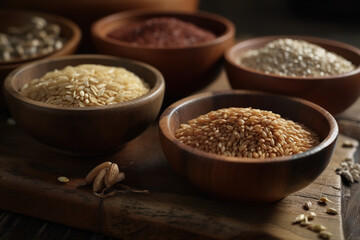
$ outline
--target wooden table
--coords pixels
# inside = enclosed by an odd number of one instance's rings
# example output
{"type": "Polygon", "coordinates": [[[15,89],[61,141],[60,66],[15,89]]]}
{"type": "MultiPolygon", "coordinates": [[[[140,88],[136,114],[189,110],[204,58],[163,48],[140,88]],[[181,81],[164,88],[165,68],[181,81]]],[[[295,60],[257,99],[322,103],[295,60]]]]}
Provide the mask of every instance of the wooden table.
{"type": "MultiPolygon", "coordinates": [[[[0,143],[7,143],[0,148],[0,181],[7,181],[1,173],[1,169],[10,168],[9,163],[5,166],[6,158],[14,159],[14,166],[22,165],[21,158],[25,159],[23,164],[30,163],[42,176],[36,176],[28,186],[34,186],[37,192],[39,187],[45,196],[51,189],[62,201],[51,200],[47,202],[45,197],[33,196],[30,189],[15,190],[10,187],[27,186],[23,183],[9,184],[7,189],[0,183],[0,192],[5,200],[0,199],[0,208],[7,209],[0,211],[0,239],[112,239],[104,235],[11,212],[15,211],[86,229],[102,232],[108,235],[139,239],[147,238],[154,239],[160,238],[177,239],[227,239],[238,231],[238,236],[231,239],[289,239],[317,239],[317,234],[290,224],[296,214],[302,212],[301,205],[307,199],[314,201],[322,194],[326,194],[335,201],[338,208],[342,205],[342,216],[328,218],[325,213],[319,217],[319,221],[327,222],[337,239],[359,239],[360,235],[359,201],[360,193],[360,183],[351,186],[340,185],[339,177],[329,170],[313,183],[321,185],[324,177],[328,186],[322,185],[322,189],[310,186],[276,203],[257,206],[247,206],[219,201],[202,194],[172,172],[167,165],[158,144],[141,147],[145,153],[136,150],[139,144],[145,142],[154,142],[153,139],[157,139],[157,128],[156,123],[139,137],[131,142],[122,150],[114,155],[87,161],[67,157],[54,153],[30,138],[15,126],[5,125],[5,113],[0,119],[0,143]],[[148,189],[155,194],[150,196],[129,194],[114,197],[114,200],[106,199],[107,203],[92,197],[90,189],[79,189],[80,193],[74,192],[71,187],[57,185],[55,175],[62,171],[73,178],[71,182],[77,185],[82,179],[77,176],[84,176],[90,167],[100,162],[117,158],[121,168],[126,169],[129,179],[127,183],[137,187],[148,189]],[[72,195],[86,199],[77,201],[89,206],[89,223],[76,221],[87,217],[73,214],[70,212],[85,207],[76,204],[72,210],[65,207],[72,201],[65,197],[72,195]],[[99,215],[99,224],[106,227],[90,227],[92,219],[92,207],[103,211],[101,205],[128,212],[111,215],[110,208],[104,211],[109,216],[99,215]],[[33,197],[33,202],[39,207],[33,208],[31,201],[26,201],[17,195],[22,192],[27,196],[33,197]],[[36,209],[47,209],[47,206],[54,206],[48,213],[39,213],[36,209]],[[45,159],[55,164],[44,165],[45,159]],[[115,216],[128,216],[123,221],[115,216]],[[60,216],[73,216],[71,220],[60,216]],[[106,225],[112,217],[112,225],[106,225]],[[343,220],[343,228],[339,225],[343,220]],[[272,222],[275,218],[279,222],[272,222]],[[16,204],[23,203],[22,207],[16,204]],[[151,158],[158,155],[156,159],[151,158]]],[[[360,140],[360,100],[355,105],[337,117],[341,132],[350,137],[360,140]]],[[[230,88],[223,73],[207,90],[220,90],[230,88]]],[[[25,170],[21,171],[14,170],[9,176],[20,179],[16,174],[24,174],[25,170]]],[[[359,156],[358,150],[355,155],[358,162],[359,156]]],[[[319,205],[314,209],[321,210],[319,205]]],[[[336,165],[332,163],[332,169],[336,165]]]]}

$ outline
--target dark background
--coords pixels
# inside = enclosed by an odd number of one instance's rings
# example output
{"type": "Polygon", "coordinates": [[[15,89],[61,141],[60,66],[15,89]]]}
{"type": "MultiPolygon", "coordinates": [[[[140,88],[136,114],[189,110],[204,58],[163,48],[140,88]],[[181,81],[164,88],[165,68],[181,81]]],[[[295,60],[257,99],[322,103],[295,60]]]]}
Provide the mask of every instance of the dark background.
{"type": "Polygon", "coordinates": [[[207,11],[222,15],[228,18],[234,22],[236,26],[237,38],[250,38],[256,36],[287,34],[316,36],[345,42],[360,47],[360,0],[323,0],[301,0],[297,1],[293,0],[202,0],[200,3],[200,10],[207,11]]]}

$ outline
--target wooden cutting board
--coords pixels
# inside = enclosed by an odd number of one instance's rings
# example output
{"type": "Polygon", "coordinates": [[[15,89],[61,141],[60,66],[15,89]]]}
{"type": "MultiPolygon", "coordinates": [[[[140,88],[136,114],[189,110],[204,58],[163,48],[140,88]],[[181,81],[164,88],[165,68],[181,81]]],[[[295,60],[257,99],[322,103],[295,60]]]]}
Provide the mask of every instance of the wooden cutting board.
{"type": "Polygon", "coordinates": [[[52,151],[29,137],[16,126],[9,126],[4,118],[0,118],[0,208],[75,227],[105,234],[112,237],[138,239],[296,239],[318,239],[317,234],[297,225],[290,224],[298,214],[303,213],[302,204],[306,201],[312,201],[314,205],[312,210],[318,214],[315,221],[326,226],[334,235],[332,239],[344,239],[343,235],[341,214],[331,216],[325,213],[326,207],[316,204],[317,199],[324,195],[334,202],[331,206],[341,212],[341,179],[334,171],[339,162],[346,156],[352,155],[356,149],[342,148],[341,144],[345,139],[357,142],[344,136],[339,137],[335,153],[328,167],[318,179],[306,188],[274,203],[259,205],[247,205],[217,200],[203,194],[178,176],[169,168],[161,150],[159,142],[157,125],[153,125],[139,137],[127,144],[121,151],[112,155],[93,158],[81,158],[62,155],[52,151]],[[84,178],[88,171],[98,164],[105,161],[117,162],[128,178],[123,182],[132,187],[149,190],[151,194],[124,193],[104,200],[94,196],[90,187],[83,185],[84,178]],[[67,176],[71,181],[61,185],[57,180],[58,176],[67,176]]]}

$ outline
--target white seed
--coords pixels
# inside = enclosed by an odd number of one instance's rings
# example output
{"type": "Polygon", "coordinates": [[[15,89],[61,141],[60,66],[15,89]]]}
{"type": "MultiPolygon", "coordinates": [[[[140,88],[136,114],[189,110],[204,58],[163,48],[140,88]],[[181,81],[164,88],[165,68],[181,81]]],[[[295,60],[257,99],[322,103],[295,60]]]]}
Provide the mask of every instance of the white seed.
{"type": "Polygon", "coordinates": [[[305,220],[305,215],[303,214],[301,214],[297,216],[293,222],[293,224],[299,223],[305,220]]]}
{"type": "Polygon", "coordinates": [[[325,204],[329,202],[331,203],[333,202],[326,197],[322,197],[319,199],[319,203],[321,203],[325,204]]]}
{"type": "Polygon", "coordinates": [[[61,177],[58,177],[58,181],[62,183],[66,183],[70,181],[67,177],[63,176],[59,176],[61,177]]]}
{"type": "Polygon", "coordinates": [[[348,162],[341,162],[340,165],[343,169],[349,169],[349,167],[348,162]]]}
{"type": "Polygon", "coordinates": [[[304,221],[300,222],[300,225],[303,226],[308,226],[309,224],[308,218],[305,216],[304,221]]]}
{"type": "Polygon", "coordinates": [[[303,204],[303,208],[306,210],[309,210],[311,208],[312,204],[310,201],[308,201],[303,204]]]}
{"type": "Polygon", "coordinates": [[[309,212],[307,216],[308,220],[312,220],[317,216],[315,212],[309,212]]]}
{"type": "Polygon", "coordinates": [[[358,170],[359,172],[360,170],[360,164],[359,163],[355,163],[353,167],[353,168],[358,170]]]}
{"type": "Polygon", "coordinates": [[[353,143],[350,141],[344,141],[342,145],[343,148],[351,148],[355,147],[353,143]]]}
{"type": "Polygon", "coordinates": [[[12,126],[16,125],[16,121],[12,118],[7,118],[7,124],[11,126],[12,126]]]}
{"type": "Polygon", "coordinates": [[[360,180],[360,174],[355,174],[354,173],[353,178],[355,182],[359,182],[360,180]]]}
{"type": "Polygon", "coordinates": [[[322,231],[319,233],[319,237],[323,239],[330,239],[332,235],[333,234],[327,231],[322,231]]]}
{"type": "Polygon", "coordinates": [[[349,171],[347,170],[346,170],[342,172],[341,175],[344,179],[350,183],[353,183],[354,181],[353,177],[349,171]]]}
{"type": "Polygon", "coordinates": [[[310,224],[312,225],[308,225],[308,228],[313,231],[318,232],[322,232],[320,231],[326,230],[326,227],[320,224],[310,224]]]}
{"type": "Polygon", "coordinates": [[[346,157],[343,161],[344,162],[350,163],[354,163],[354,158],[350,157],[346,157]]]}
{"type": "Polygon", "coordinates": [[[338,214],[338,211],[336,209],[332,208],[327,208],[327,209],[326,213],[334,215],[338,214]]]}

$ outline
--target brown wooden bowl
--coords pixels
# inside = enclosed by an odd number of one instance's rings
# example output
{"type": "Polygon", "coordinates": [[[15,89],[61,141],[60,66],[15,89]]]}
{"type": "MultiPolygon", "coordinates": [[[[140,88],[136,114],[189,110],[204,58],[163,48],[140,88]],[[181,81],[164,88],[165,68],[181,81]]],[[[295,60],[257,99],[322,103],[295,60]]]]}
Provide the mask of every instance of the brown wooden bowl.
{"type": "Polygon", "coordinates": [[[4,90],[6,103],[12,115],[20,128],[40,142],[65,153],[80,155],[96,155],[115,151],[127,142],[141,134],[154,120],[158,114],[162,103],[165,85],[164,80],[160,72],[151,66],[140,62],[103,55],[75,55],[37,61],[14,70],[5,80],[4,90]],[[19,90],[25,84],[34,78],[38,78],[50,71],[63,68],[69,65],[75,66],[80,64],[97,64],[123,67],[137,75],[149,84],[151,89],[147,94],[135,99],[117,104],[95,107],[63,107],[44,103],[32,100],[20,94],[19,90]]]}
{"type": "Polygon", "coordinates": [[[59,14],[72,20],[81,27],[84,35],[80,49],[84,52],[92,52],[90,27],[93,22],[100,18],[110,14],[123,11],[139,9],[147,9],[151,8],[154,9],[171,10],[192,11],[196,11],[199,4],[199,0],[108,0],[104,1],[94,0],[51,0],[53,1],[45,0],[0,0],[0,9],[6,7],[6,8],[27,9],[59,14]]]}
{"type": "Polygon", "coordinates": [[[305,187],[317,178],[327,166],[334,151],[338,133],[338,126],[333,116],[321,107],[306,100],[258,92],[238,90],[225,91],[213,93],[209,92],[188,97],[175,103],[166,109],[162,115],[159,122],[161,143],[163,151],[170,165],[175,171],[183,176],[200,189],[215,196],[223,199],[238,200],[248,202],[271,202],[282,198],[305,187]],[[320,137],[320,144],[306,152],[290,156],[264,159],[227,157],[209,153],[193,148],[180,142],[175,136],[175,132],[181,124],[214,110],[228,107],[250,107],[272,111],[279,114],[283,117],[302,123],[314,130],[320,137]]]}
{"type": "Polygon", "coordinates": [[[150,64],[160,70],[164,76],[166,83],[166,91],[165,98],[169,101],[185,96],[205,86],[210,83],[217,77],[222,65],[222,57],[225,50],[233,45],[235,29],[233,24],[227,19],[217,15],[203,12],[198,12],[190,13],[175,11],[135,10],[111,15],[101,19],[92,25],[92,32],[94,43],[98,52],[113,55],[120,56],[143,61],[150,64]],[[216,39],[202,43],[186,47],[165,47],[161,48],[142,46],[135,46],[130,43],[121,41],[108,37],[109,33],[122,26],[141,21],[155,17],[164,17],[164,16],[177,18],[184,21],[189,22],[212,32],[216,35],[216,39]]]}
{"type": "Polygon", "coordinates": [[[239,42],[225,53],[226,70],[228,78],[232,87],[236,89],[244,89],[264,91],[281,94],[299,97],[309,100],[320,105],[333,114],[339,113],[345,110],[357,100],[360,94],[360,50],[347,44],[330,40],[318,38],[302,36],[269,36],[251,39],[239,42]],[[280,38],[290,38],[304,40],[319,45],[329,51],[334,52],[352,62],[357,67],[354,71],[344,74],[325,77],[295,77],[281,76],[273,74],[266,74],[262,72],[239,65],[237,62],[241,54],[251,49],[255,49],[260,48],[267,43],[280,38]]]}
{"type": "Polygon", "coordinates": [[[58,24],[61,28],[61,37],[65,39],[64,46],[60,49],[49,54],[26,59],[9,63],[2,63],[0,66],[0,108],[4,108],[5,104],[2,93],[3,81],[5,78],[11,71],[24,64],[35,60],[39,58],[45,59],[49,59],[54,57],[61,56],[69,55],[75,52],[78,46],[81,39],[81,30],[76,24],[69,20],[60,16],[39,12],[26,11],[14,10],[0,10],[0,32],[6,28],[10,26],[20,26],[25,24],[30,21],[30,17],[37,16],[44,18],[49,22],[58,24]]]}

